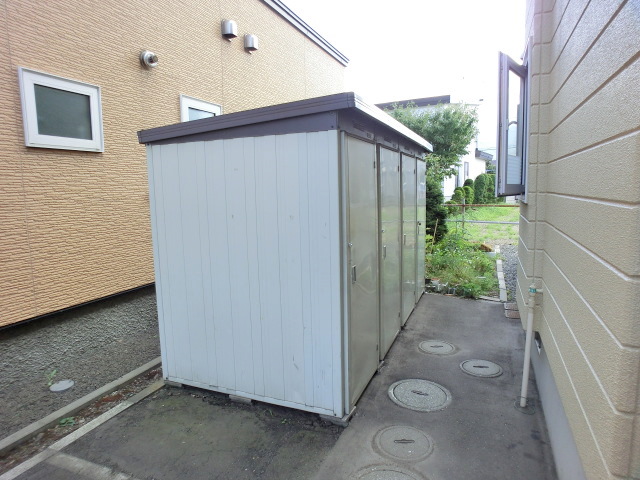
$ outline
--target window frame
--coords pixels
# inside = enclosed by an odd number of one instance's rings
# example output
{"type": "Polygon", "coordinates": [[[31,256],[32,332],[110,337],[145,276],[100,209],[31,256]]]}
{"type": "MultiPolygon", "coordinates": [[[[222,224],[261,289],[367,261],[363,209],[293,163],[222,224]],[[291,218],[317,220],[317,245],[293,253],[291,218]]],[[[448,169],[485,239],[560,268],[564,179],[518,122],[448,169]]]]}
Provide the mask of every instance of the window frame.
{"type": "Polygon", "coordinates": [[[215,116],[218,116],[222,114],[222,109],[221,105],[199,99],[182,94],[180,94],[180,121],[185,122],[189,121],[189,108],[203,111],[211,113],[215,116]]]}
{"type": "MultiPolygon", "coordinates": [[[[498,136],[497,140],[496,169],[496,196],[500,197],[507,196],[526,194],[528,168],[529,112],[529,74],[526,61],[522,66],[500,51],[499,56],[498,136]],[[521,126],[517,132],[517,141],[521,142],[520,183],[507,184],[508,172],[508,130],[509,124],[508,119],[509,75],[511,71],[520,78],[521,83],[520,100],[521,110],[519,114],[518,122],[521,126]]],[[[525,54],[525,60],[529,56],[525,54]]]]}
{"type": "Polygon", "coordinates": [[[104,142],[101,97],[101,90],[99,86],[25,68],[18,68],[25,141],[25,146],[30,147],[99,152],[104,152],[104,142]],[[81,139],[70,137],[40,134],[38,129],[37,108],[35,96],[35,84],[55,89],[88,96],[89,98],[92,139],[81,139]]]}

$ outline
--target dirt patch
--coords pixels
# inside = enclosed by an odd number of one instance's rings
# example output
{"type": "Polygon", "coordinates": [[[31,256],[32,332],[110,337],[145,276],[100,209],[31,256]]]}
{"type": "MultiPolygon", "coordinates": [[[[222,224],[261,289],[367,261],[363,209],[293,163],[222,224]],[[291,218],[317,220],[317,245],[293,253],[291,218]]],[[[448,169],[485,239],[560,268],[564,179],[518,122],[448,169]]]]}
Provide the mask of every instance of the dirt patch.
{"type": "Polygon", "coordinates": [[[162,378],[162,371],[160,367],[139,376],[127,385],[106,395],[89,405],[72,416],[60,420],[58,424],[38,434],[19,446],[0,457],[0,475],[13,468],[39,453],[60,439],[71,433],[100,415],[140,392],[145,388],[162,378]]]}

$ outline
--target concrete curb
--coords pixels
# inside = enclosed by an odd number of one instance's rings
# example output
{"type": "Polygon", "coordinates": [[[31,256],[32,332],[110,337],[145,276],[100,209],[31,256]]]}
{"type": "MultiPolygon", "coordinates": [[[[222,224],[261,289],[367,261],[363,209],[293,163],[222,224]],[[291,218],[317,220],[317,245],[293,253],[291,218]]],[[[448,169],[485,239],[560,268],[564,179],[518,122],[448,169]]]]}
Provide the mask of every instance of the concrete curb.
{"type": "MultiPolygon", "coordinates": [[[[0,480],[13,480],[40,463],[61,452],[61,450],[128,408],[136,404],[158,390],[164,387],[164,382],[161,380],[150,385],[140,392],[97,417],[82,427],[59,440],[40,453],[1,475],[0,480]]],[[[141,370],[144,366],[124,376],[126,377],[134,372],[141,370]]],[[[107,478],[105,477],[94,477],[92,478],[107,478]]]]}
{"type": "MultiPolygon", "coordinates": [[[[499,284],[499,298],[500,302],[507,302],[507,293],[505,280],[503,270],[503,263],[501,259],[496,260],[496,266],[497,276],[499,284]]],[[[495,249],[496,254],[500,254],[500,246],[498,245],[495,249]]]]}
{"type": "Polygon", "coordinates": [[[138,376],[162,364],[160,356],[153,360],[98,389],[86,395],[66,406],[6,437],[0,441],[0,455],[4,454],[35,435],[55,424],[62,418],[69,417],[89,404],[101,397],[129,383],[138,376]]]}

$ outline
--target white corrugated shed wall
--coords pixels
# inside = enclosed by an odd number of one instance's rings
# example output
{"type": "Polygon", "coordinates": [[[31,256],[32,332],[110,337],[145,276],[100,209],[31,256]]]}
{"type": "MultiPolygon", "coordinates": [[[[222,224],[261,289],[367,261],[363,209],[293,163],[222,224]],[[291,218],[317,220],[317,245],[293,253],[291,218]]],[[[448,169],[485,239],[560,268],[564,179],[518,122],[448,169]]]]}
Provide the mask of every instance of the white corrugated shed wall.
{"type": "Polygon", "coordinates": [[[338,416],[342,415],[339,173],[337,131],[332,131],[148,146],[150,195],[162,354],[165,378],[189,384],[338,416]]]}

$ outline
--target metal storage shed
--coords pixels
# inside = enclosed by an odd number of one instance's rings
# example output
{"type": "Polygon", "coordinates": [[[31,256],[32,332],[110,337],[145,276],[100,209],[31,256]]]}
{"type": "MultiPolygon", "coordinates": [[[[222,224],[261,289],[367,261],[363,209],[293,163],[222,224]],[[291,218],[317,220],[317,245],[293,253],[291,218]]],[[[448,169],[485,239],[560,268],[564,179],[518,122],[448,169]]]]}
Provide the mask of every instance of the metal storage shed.
{"type": "Polygon", "coordinates": [[[367,104],[351,92],[256,109],[142,131],[138,141],[147,144],[151,213],[163,371],[167,380],[340,418],[348,416],[424,290],[424,163],[420,160],[431,145],[378,108],[367,104]]]}

